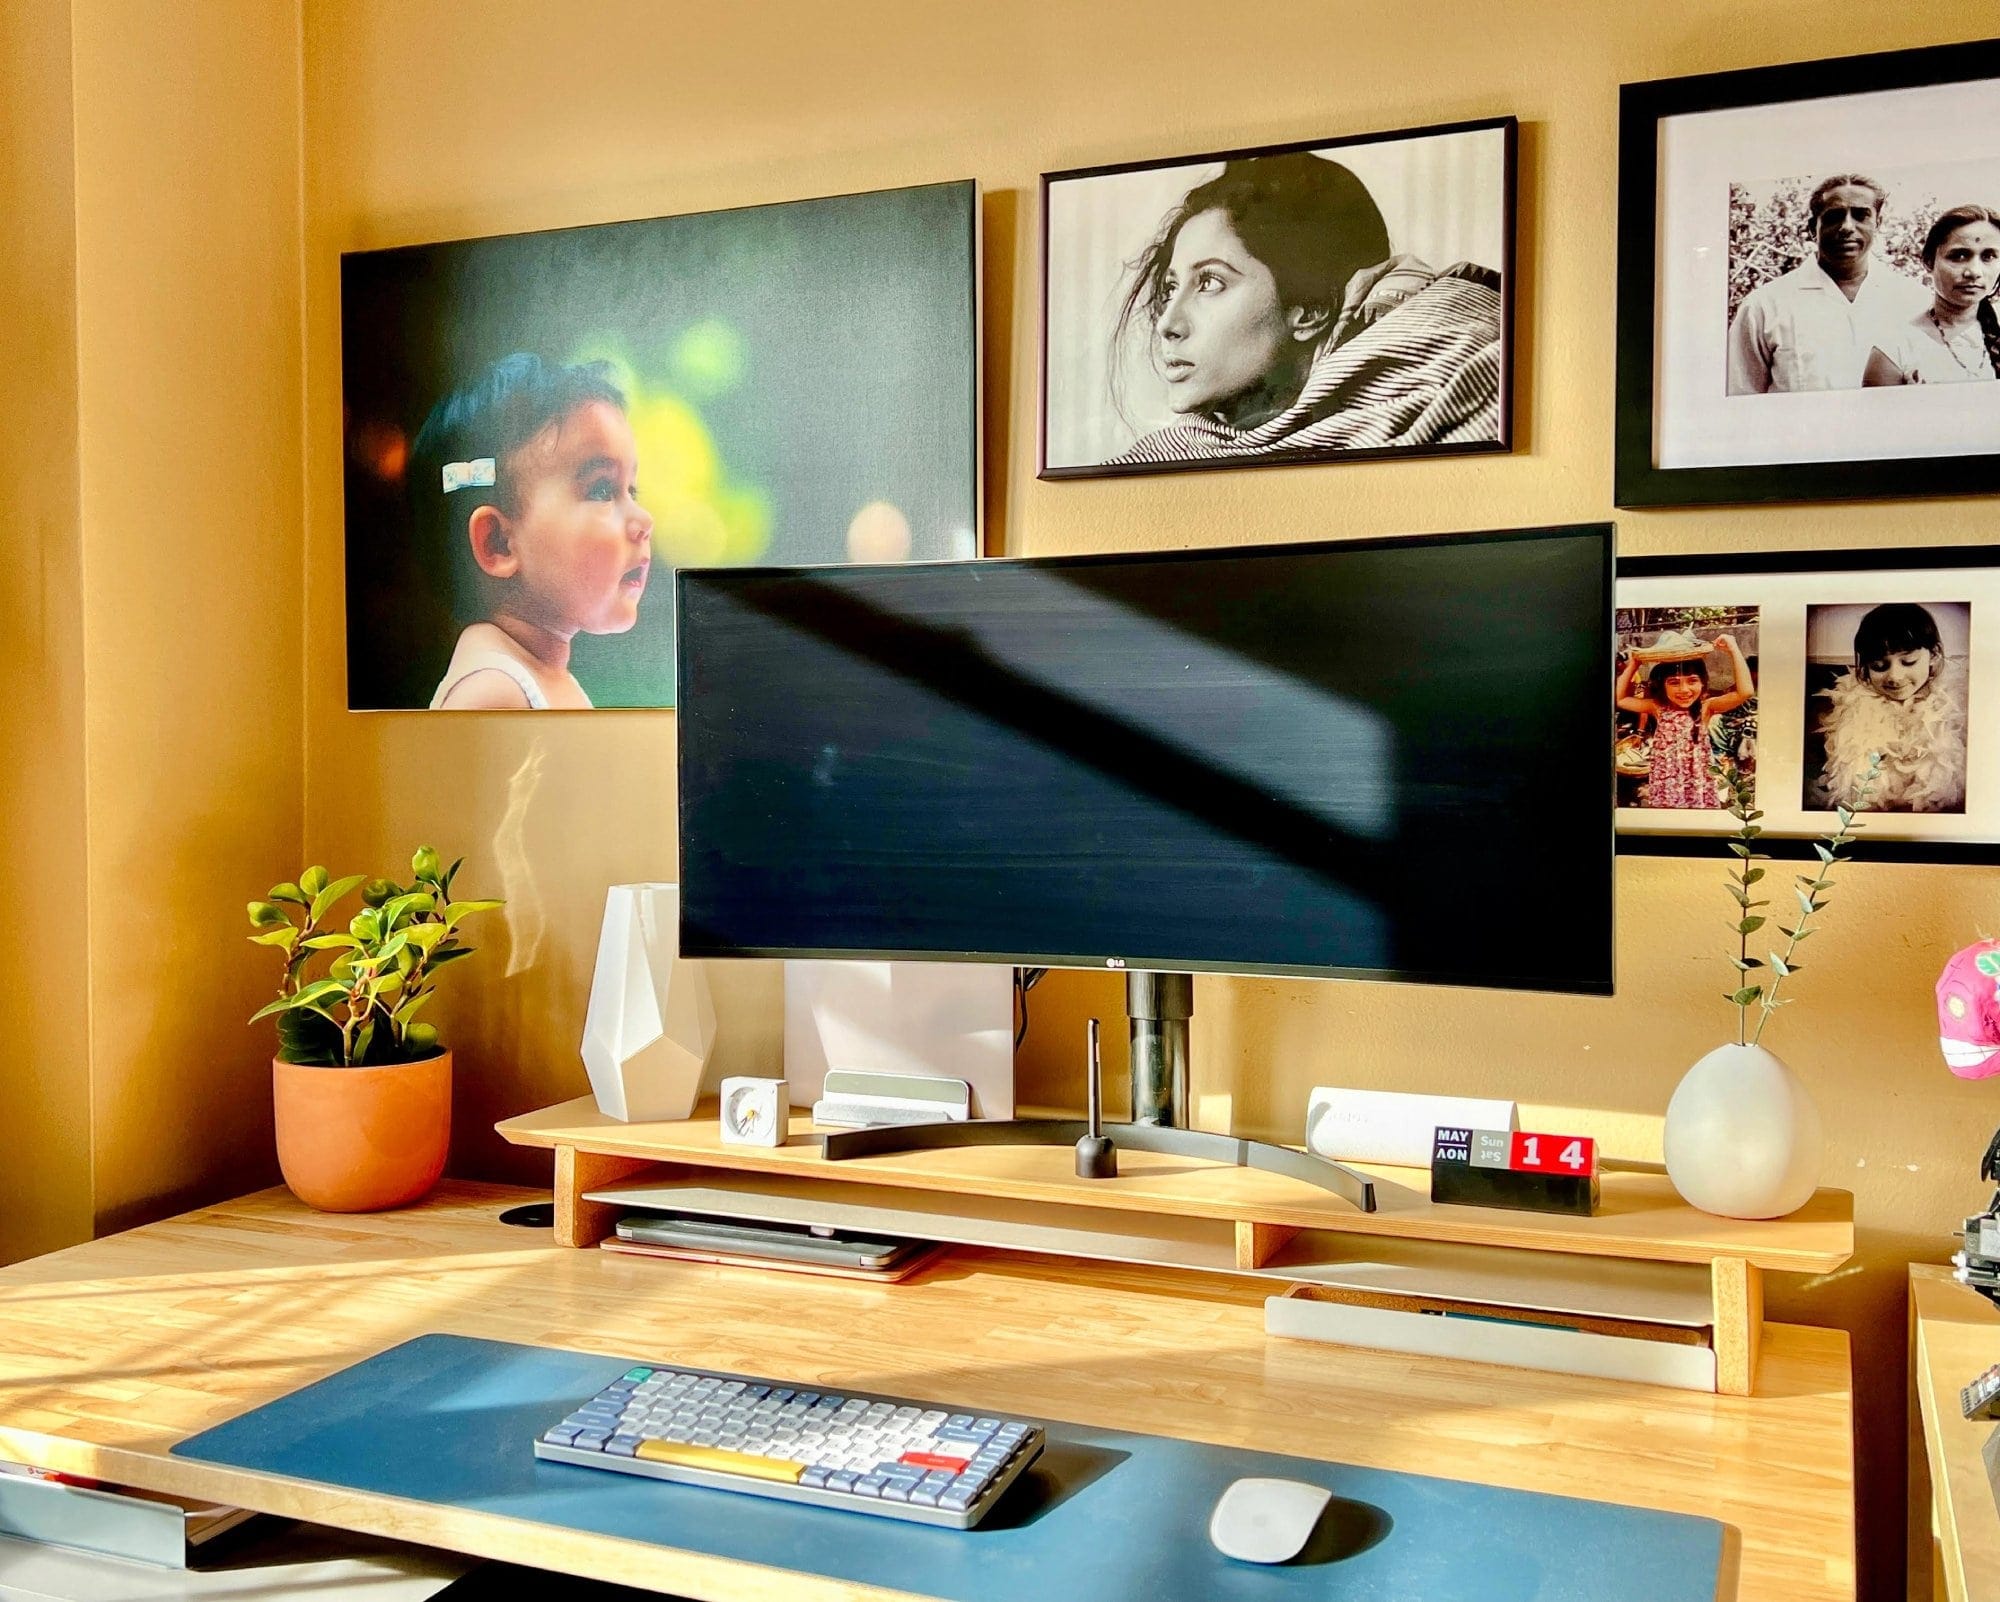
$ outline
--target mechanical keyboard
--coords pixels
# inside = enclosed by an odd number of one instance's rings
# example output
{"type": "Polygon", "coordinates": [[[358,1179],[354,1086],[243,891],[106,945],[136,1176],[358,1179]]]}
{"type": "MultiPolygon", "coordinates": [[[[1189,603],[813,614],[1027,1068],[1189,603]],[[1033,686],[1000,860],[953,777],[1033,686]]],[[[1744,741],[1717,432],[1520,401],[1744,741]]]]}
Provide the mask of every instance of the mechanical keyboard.
{"type": "Polygon", "coordinates": [[[1042,1452],[1045,1433],[1029,1421],[955,1410],[914,1400],[856,1392],[834,1394],[741,1375],[690,1369],[636,1367],[600,1391],[535,1440],[534,1455],[550,1460],[953,1528],[968,1529],[985,1517],[1002,1493],[1042,1452]]]}

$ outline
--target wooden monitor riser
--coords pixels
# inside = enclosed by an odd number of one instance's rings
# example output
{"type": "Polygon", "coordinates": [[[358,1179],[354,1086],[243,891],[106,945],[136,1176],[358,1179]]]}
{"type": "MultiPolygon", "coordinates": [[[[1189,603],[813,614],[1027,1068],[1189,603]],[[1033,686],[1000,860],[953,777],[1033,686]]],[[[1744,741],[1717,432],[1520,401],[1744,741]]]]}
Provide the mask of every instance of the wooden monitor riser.
{"type": "Polygon", "coordinates": [[[932,1238],[1231,1272],[1277,1281],[1436,1296],[1454,1271],[1487,1287],[1459,1300],[1542,1307],[1593,1317],[1637,1317],[1675,1330],[1696,1321],[1709,1331],[1719,1392],[1749,1395],[1757,1381],[1765,1272],[1828,1273],[1853,1253],[1852,1197],[1825,1189],[1786,1220],[1746,1222],[1705,1215],[1682,1202],[1661,1173],[1605,1174],[1601,1212],[1590,1218],[1432,1204],[1424,1171],[1357,1165],[1375,1181],[1379,1209],[1371,1214],[1283,1176],[1144,1152],[1123,1153],[1115,1180],[1078,1180],[1066,1148],[995,1146],[827,1162],[808,1113],[794,1112],[787,1144],[772,1149],[724,1142],[711,1104],[685,1122],[627,1124],[603,1116],[589,1096],[503,1121],[496,1128],[511,1143],[554,1150],[558,1241],[590,1247],[609,1234],[623,1206],[589,1194],[643,1180],[707,1193],[690,1211],[730,1212],[726,1197],[742,1198],[739,1214],[767,1217],[866,1191],[876,1197],[876,1227],[887,1227],[922,1210],[938,1221],[932,1238]],[[1379,1257],[1405,1253],[1397,1274],[1352,1285],[1351,1261],[1365,1248],[1379,1257]],[[1428,1265],[1409,1263],[1410,1245],[1450,1249],[1428,1265]],[[971,1228],[1018,1231],[1016,1238],[949,1232],[953,1218],[971,1228]],[[1544,1286],[1515,1296],[1492,1294],[1508,1278],[1544,1286]],[[1568,1302],[1547,1300],[1551,1279],[1568,1282],[1568,1302]]]}

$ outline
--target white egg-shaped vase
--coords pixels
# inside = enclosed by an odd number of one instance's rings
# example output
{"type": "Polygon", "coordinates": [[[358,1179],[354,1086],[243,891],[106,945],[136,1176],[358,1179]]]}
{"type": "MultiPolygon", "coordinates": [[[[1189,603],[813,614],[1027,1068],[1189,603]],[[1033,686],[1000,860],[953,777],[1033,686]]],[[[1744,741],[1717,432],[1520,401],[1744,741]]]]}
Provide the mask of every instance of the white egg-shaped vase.
{"type": "Polygon", "coordinates": [[[1823,1140],[1820,1113],[1802,1083],[1778,1057],[1756,1045],[1727,1044],[1709,1052],[1692,1067],[1677,1086],[1666,1113],[1663,1140],[1665,1165],[1674,1188],[1691,1205],[1710,1214],[1745,1219],[1769,1219],[1793,1213],[1814,1194],[1822,1170],[1823,1140]]]}

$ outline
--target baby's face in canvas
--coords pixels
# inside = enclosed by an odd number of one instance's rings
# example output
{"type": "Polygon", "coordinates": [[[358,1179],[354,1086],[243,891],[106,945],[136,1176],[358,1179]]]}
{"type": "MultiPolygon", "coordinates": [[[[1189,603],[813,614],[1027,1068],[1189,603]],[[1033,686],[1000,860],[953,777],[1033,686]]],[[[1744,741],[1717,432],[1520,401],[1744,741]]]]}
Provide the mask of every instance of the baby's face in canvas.
{"type": "Polygon", "coordinates": [[[632,431],[623,411],[605,402],[594,400],[576,409],[520,449],[510,466],[519,479],[518,510],[509,527],[519,564],[520,609],[562,633],[618,634],[633,628],[650,567],[652,518],[635,500],[636,454],[632,431]]]}
{"type": "Polygon", "coordinates": [[[1865,680],[1875,691],[1893,702],[1905,703],[1915,698],[1929,683],[1936,669],[1934,653],[1925,647],[1891,653],[1885,657],[1870,660],[1863,665],[1865,680]]]}

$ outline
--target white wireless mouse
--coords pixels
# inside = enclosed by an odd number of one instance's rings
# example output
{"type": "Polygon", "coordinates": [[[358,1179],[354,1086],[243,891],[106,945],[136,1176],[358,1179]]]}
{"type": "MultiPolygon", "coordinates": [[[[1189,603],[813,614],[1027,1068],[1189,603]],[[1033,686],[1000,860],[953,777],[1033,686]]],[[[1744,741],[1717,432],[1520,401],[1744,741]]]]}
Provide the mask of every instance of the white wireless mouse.
{"type": "Polygon", "coordinates": [[[1227,1487],[1213,1509],[1209,1531],[1211,1542],[1224,1555],[1244,1561],[1267,1564],[1282,1563],[1297,1555],[1305,1546],[1332,1493],[1323,1487],[1282,1478],[1240,1478],[1227,1487]]]}

